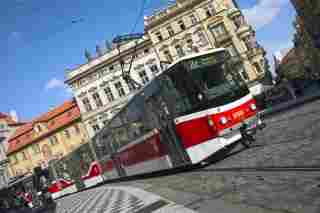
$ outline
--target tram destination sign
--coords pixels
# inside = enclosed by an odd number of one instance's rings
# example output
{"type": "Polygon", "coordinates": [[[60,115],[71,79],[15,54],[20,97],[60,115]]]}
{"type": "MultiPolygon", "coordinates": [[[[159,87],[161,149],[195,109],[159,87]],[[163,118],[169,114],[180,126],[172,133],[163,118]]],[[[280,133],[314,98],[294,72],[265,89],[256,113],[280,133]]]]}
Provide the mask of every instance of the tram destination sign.
{"type": "Polygon", "coordinates": [[[220,51],[222,52],[218,52],[193,58],[189,60],[190,68],[192,70],[201,68],[217,64],[224,60],[226,55],[225,56],[225,51],[220,51]]]}

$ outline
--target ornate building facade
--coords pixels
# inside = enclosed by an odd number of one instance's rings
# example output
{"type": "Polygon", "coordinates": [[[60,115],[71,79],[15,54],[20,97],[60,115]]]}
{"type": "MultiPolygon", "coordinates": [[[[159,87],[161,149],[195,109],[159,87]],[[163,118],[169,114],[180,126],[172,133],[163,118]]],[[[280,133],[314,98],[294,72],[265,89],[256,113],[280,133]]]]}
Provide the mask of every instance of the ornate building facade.
{"type": "Polygon", "coordinates": [[[122,72],[120,60],[125,61],[124,70],[128,70],[130,66],[130,62],[133,56],[134,58],[131,71],[131,77],[137,82],[142,85],[146,84],[161,72],[158,54],[154,51],[150,38],[146,37],[125,43],[120,46],[120,54],[116,47],[106,53],[90,60],[85,64],[72,70],[67,71],[66,83],[71,87],[80,109],[82,118],[91,138],[107,123],[136,92],[137,88],[122,78],[122,72]]]}
{"type": "Polygon", "coordinates": [[[265,50],[256,42],[255,32],[250,25],[246,22],[244,17],[234,1],[230,0],[191,0],[189,1],[177,0],[176,3],[168,7],[168,8],[153,15],[145,18],[145,31],[150,37],[155,48],[159,54],[161,60],[172,61],[176,60],[181,57],[192,52],[196,52],[209,49],[223,47],[229,50],[235,68],[240,74],[243,79],[248,82],[256,81],[264,76],[265,67],[265,50]]]}

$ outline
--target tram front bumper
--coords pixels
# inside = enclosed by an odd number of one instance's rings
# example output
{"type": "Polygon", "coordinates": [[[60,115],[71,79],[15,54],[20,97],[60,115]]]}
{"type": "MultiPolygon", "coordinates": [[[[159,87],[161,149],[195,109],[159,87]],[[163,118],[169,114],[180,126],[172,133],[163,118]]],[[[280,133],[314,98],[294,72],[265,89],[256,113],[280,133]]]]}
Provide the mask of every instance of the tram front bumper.
{"type": "Polygon", "coordinates": [[[236,125],[227,129],[225,129],[217,134],[221,137],[225,137],[229,135],[232,135],[235,131],[239,133],[239,131],[242,136],[245,135],[250,135],[252,136],[256,134],[258,132],[256,131],[263,130],[266,126],[266,124],[257,116],[244,120],[243,122],[236,125]]]}
{"type": "Polygon", "coordinates": [[[266,126],[266,125],[262,120],[258,118],[258,119],[253,122],[243,123],[241,127],[240,128],[240,133],[243,135],[250,135],[252,136],[256,134],[258,132],[256,131],[263,130],[266,126]]]}

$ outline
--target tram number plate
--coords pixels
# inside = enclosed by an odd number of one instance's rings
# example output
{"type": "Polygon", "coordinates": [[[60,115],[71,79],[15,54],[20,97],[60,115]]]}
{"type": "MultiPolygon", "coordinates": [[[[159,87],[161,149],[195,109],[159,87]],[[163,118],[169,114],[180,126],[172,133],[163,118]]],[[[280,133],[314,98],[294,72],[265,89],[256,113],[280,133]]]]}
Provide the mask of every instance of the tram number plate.
{"type": "Polygon", "coordinates": [[[233,114],[233,118],[236,119],[243,118],[245,114],[245,112],[243,110],[239,110],[241,111],[238,111],[234,113],[233,114]]]}

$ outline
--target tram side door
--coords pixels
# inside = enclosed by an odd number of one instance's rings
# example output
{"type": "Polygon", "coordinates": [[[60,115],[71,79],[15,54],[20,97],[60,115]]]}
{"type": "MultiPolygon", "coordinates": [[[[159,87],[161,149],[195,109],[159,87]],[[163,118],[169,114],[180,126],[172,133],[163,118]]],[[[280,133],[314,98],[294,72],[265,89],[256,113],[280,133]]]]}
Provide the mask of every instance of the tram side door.
{"type": "MultiPolygon", "coordinates": [[[[188,163],[188,157],[181,144],[175,132],[175,128],[174,124],[168,105],[167,101],[164,97],[164,94],[160,86],[160,90],[152,96],[145,100],[145,104],[147,115],[148,117],[152,117],[153,122],[157,123],[155,125],[160,129],[161,137],[166,145],[168,149],[169,155],[174,167],[184,165],[188,163]]],[[[156,83],[160,83],[157,78],[156,83]]]]}

